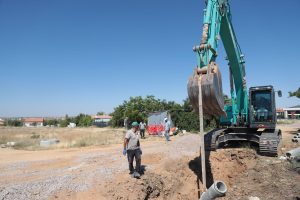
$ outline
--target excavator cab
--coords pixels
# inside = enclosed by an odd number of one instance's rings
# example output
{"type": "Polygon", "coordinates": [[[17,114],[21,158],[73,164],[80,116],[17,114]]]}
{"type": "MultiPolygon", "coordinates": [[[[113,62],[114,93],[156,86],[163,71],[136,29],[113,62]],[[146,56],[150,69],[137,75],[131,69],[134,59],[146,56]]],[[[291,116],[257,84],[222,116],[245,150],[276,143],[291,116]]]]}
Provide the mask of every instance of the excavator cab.
{"type": "Polygon", "coordinates": [[[249,110],[249,116],[250,128],[269,128],[274,129],[276,124],[276,121],[275,94],[273,86],[261,86],[257,87],[251,87],[249,90],[249,105],[250,103],[249,110]]]}

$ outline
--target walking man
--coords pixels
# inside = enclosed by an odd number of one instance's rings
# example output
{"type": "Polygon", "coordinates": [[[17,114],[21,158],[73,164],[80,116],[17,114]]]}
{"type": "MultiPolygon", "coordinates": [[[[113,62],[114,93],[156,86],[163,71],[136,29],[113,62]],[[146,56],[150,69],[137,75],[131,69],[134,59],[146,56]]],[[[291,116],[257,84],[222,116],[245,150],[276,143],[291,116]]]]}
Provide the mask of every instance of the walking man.
{"type": "Polygon", "coordinates": [[[169,136],[170,130],[170,126],[171,126],[169,121],[168,118],[166,118],[164,119],[165,123],[164,125],[165,131],[165,137],[167,142],[170,141],[169,136]]]}
{"type": "Polygon", "coordinates": [[[123,155],[125,156],[127,152],[127,156],[129,165],[130,175],[131,173],[133,177],[138,178],[140,177],[141,169],[141,158],[142,152],[140,148],[139,135],[138,128],[139,130],[139,124],[136,122],[131,123],[132,127],[130,130],[128,130],[125,136],[124,143],[123,155]],[[134,171],[133,162],[134,158],[136,162],[136,167],[134,171]]]}
{"type": "Polygon", "coordinates": [[[144,139],[145,139],[145,133],[146,123],[142,122],[140,122],[139,126],[141,138],[144,139]]]}

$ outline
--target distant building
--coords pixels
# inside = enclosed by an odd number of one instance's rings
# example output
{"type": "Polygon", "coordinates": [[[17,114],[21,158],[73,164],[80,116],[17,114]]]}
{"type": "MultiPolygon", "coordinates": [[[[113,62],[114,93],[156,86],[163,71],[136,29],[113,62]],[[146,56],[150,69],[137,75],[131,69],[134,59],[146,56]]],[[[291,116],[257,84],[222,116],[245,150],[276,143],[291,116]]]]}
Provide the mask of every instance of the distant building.
{"type": "Polygon", "coordinates": [[[276,108],[277,119],[284,119],[284,109],[282,108],[278,108],[277,110],[276,108]]]}
{"type": "Polygon", "coordinates": [[[44,122],[44,119],[42,118],[24,118],[23,120],[24,126],[29,127],[42,127],[44,122]]]}
{"type": "Polygon", "coordinates": [[[300,119],[300,105],[298,106],[296,106],[288,108],[280,108],[276,110],[278,120],[279,119],[300,119]]]}
{"type": "Polygon", "coordinates": [[[4,126],[4,122],[5,123],[3,119],[0,118],[0,126],[4,126]]]}
{"type": "Polygon", "coordinates": [[[97,115],[92,117],[93,119],[93,125],[100,127],[104,127],[108,126],[110,121],[111,121],[112,117],[108,115],[97,115]]]}

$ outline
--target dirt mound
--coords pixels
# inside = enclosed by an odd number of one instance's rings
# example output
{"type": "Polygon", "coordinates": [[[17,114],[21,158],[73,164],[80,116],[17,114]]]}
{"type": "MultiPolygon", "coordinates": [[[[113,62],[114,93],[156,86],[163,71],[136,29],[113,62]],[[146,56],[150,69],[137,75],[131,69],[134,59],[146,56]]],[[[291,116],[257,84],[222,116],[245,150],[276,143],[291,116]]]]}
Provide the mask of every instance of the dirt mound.
{"type": "MultiPolygon", "coordinates": [[[[106,187],[110,188],[107,193],[107,199],[132,199],[136,200],[149,199],[196,199],[200,197],[200,191],[204,191],[201,185],[201,157],[183,157],[183,158],[176,160],[168,158],[164,158],[162,162],[154,169],[147,170],[141,179],[132,179],[129,175],[125,175],[109,183],[106,187]],[[113,185],[117,185],[117,187],[113,187],[113,185]]],[[[251,164],[255,162],[256,156],[255,152],[251,150],[244,150],[235,149],[231,150],[221,150],[216,152],[212,152],[208,159],[207,166],[208,177],[207,178],[207,188],[216,180],[222,180],[229,186],[233,185],[233,180],[239,176],[248,169],[251,164]]]]}
{"type": "MultiPolygon", "coordinates": [[[[105,186],[109,189],[106,195],[107,199],[116,199],[120,200],[127,199],[139,200],[156,199],[191,199],[192,197],[187,193],[183,192],[188,185],[187,182],[193,182],[195,183],[195,179],[193,180],[192,172],[187,170],[183,168],[177,168],[176,165],[181,163],[177,161],[177,162],[172,164],[175,166],[175,168],[167,170],[151,172],[146,172],[140,179],[136,179],[132,178],[128,175],[123,176],[105,186]],[[117,185],[117,187],[112,187],[113,185],[117,185]]],[[[196,188],[194,183],[192,188],[196,188]]],[[[191,188],[188,189],[191,190],[191,188]]]]}
{"type": "MultiPolygon", "coordinates": [[[[250,149],[221,149],[219,150],[211,153],[210,159],[209,162],[210,163],[214,181],[217,180],[221,180],[225,182],[229,188],[232,186],[235,178],[241,176],[241,174],[250,169],[254,167],[256,163],[257,155],[255,151],[250,149]]],[[[211,181],[210,186],[212,183],[211,181]]]]}
{"type": "Polygon", "coordinates": [[[295,200],[300,198],[300,177],[296,172],[292,170],[288,162],[278,160],[278,158],[262,157],[258,157],[256,164],[251,168],[250,168],[244,173],[235,180],[232,191],[227,194],[227,199],[244,199],[248,196],[255,196],[261,199],[271,199],[275,200],[290,199],[295,199],[295,200]]]}

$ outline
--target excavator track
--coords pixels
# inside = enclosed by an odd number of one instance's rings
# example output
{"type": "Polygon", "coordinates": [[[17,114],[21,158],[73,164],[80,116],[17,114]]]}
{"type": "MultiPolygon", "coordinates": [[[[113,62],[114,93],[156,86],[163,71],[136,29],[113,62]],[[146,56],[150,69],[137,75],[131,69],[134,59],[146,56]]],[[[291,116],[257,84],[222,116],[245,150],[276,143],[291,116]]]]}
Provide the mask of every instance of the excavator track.
{"type": "Polygon", "coordinates": [[[278,134],[278,131],[276,131],[272,133],[262,133],[260,137],[259,144],[259,150],[260,154],[271,156],[278,156],[278,148],[280,144],[281,140],[281,134],[278,134]]]}
{"type": "Polygon", "coordinates": [[[205,148],[208,152],[209,149],[211,151],[215,151],[218,147],[218,142],[217,140],[219,135],[220,135],[227,129],[213,129],[215,130],[211,131],[205,135],[205,148]]]}
{"type": "Polygon", "coordinates": [[[225,136],[225,142],[227,141],[251,141],[258,144],[259,146],[258,153],[265,156],[269,156],[273,157],[278,156],[278,153],[279,147],[281,143],[281,132],[279,129],[275,129],[274,132],[265,132],[261,133],[255,132],[250,132],[247,134],[243,133],[246,129],[243,130],[238,128],[234,129],[232,128],[226,129],[215,129],[209,132],[205,135],[205,149],[208,151],[214,151],[219,148],[219,142],[220,137],[225,136]],[[226,135],[230,135],[230,137],[226,137],[226,135]],[[252,137],[245,137],[247,136],[251,136],[252,134],[252,137]],[[241,138],[243,136],[246,138],[241,138]]]}

